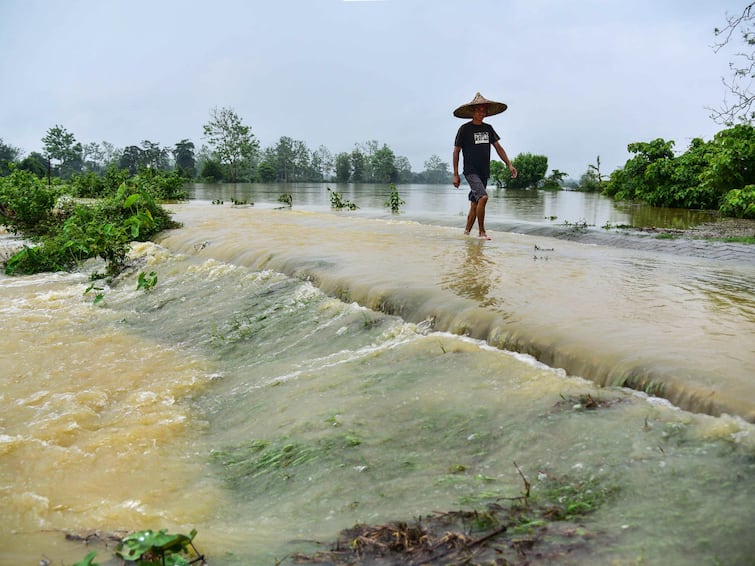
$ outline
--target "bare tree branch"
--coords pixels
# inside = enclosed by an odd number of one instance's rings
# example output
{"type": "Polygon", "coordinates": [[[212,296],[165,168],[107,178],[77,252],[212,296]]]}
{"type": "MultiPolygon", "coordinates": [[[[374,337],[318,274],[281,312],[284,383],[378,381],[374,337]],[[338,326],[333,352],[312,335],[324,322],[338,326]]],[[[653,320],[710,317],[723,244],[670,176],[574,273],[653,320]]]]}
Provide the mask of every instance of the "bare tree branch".
{"type": "Polygon", "coordinates": [[[726,16],[727,25],[723,29],[715,28],[714,35],[722,38],[711,47],[717,53],[725,46],[729,45],[735,32],[740,31],[745,46],[751,51],[736,53],[733,57],[737,60],[728,63],[732,74],[731,79],[722,78],[722,83],[726,89],[728,95],[732,95],[733,101],[726,94],[720,107],[716,109],[708,108],[711,112],[711,118],[718,124],[732,125],[737,121],[750,123],[755,116],[753,109],[755,103],[755,95],[752,88],[755,77],[755,54],[753,50],[755,43],[755,31],[752,24],[755,19],[755,2],[751,2],[745,7],[739,16],[726,16]]]}

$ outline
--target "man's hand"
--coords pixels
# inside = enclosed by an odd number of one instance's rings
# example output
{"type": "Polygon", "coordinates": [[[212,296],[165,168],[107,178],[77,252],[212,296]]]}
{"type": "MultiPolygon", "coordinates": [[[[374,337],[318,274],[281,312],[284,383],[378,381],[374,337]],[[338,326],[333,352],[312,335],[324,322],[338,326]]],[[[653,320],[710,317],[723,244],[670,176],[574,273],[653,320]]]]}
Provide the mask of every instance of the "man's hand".
{"type": "Polygon", "coordinates": [[[459,188],[460,184],[460,177],[458,174],[454,174],[453,177],[453,184],[455,188],[459,188]]]}
{"type": "Polygon", "coordinates": [[[512,176],[512,178],[516,178],[518,176],[518,172],[516,168],[512,165],[509,165],[509,170],[512,176]]]}

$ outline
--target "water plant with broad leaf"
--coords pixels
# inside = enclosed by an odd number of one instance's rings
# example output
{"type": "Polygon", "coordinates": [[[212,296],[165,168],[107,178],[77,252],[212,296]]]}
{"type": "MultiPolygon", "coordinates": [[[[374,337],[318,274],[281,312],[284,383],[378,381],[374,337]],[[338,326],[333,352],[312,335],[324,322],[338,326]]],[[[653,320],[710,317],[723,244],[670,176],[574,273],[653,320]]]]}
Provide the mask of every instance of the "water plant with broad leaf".
{"type": "MultiPolygon", "coordinates": [[[[189,534],[169,534],[166,528],[156,532],[151,530],[138,531],[128,535],[121,539],[116,548],[115,555],[129,564],[135,564],[139,566],[190,566],[194,564],[206,564],[204,555],[200,554],[194,545],[193,540],[197,533],[194,528],[189,534]]],[[[94,561],[97,551],[91,551],[84,559],[72,566],[98,566],[94,561]]]]}

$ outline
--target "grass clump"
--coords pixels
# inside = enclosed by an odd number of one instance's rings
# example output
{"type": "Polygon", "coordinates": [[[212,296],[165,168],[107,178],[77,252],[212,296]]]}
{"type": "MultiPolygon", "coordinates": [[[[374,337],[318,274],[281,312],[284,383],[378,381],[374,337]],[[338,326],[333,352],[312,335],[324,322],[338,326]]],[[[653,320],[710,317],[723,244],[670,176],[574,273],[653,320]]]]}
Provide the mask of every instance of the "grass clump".
{"type": "Polygon", "coordinates": [[[547,476],[534,488],[516,464],[524,485],[522,495],[508,499],[498,498],[483,509],[437,512],[410,521],[397,521],[376,525],[358,524],[342,531],[328,551],[318,551],[311,555],[296,553],[290,557],[291,563],[300,564],[364,565],[371,564],[505,564],[558,563],[568,557],[572,563],[578,561],[580,553],[590,554],[590,544],[597,544],[597,534],[581,524],[575,523],[596,510],[617,493],[618,489],[605,484],[593,477],[585,479],[547,476]]]}

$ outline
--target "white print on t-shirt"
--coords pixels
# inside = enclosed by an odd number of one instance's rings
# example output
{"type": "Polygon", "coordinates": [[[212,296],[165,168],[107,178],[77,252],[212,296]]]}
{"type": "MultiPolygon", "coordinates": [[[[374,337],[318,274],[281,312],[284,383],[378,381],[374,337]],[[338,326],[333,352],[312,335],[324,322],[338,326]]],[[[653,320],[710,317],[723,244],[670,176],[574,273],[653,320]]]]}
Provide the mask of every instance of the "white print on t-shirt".
{"type": "Polygon", "coordinates": [[[485,131],[486,132],[475,132],[474,135],[474,140],[475,144],[485,144],[489,143],[489,132],[485,131]]]}

